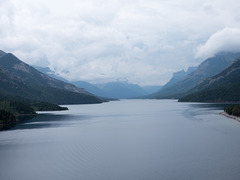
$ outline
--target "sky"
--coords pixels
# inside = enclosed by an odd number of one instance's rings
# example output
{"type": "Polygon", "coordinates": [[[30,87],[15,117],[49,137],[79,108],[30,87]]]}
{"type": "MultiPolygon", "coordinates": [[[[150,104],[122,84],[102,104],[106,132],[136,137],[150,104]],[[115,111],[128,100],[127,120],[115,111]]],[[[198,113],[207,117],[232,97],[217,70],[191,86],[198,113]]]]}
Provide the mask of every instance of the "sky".
{"type": "Polygon", "coordinates": [[[0,0],[0,49],[14,54],[23,61],[31,65],[36,65],[50,68],[65,78],[72,81],[82,80],[94,83],[101,83],[115,81],[125,81],[142,85],[164,85],[171,77],[174,72],[193,66],[197,66],[204,60],[222,51],[228,51],[235,52],[240,51],[240,4],[238,0],[126,0],[5,0],[0,0]]]}

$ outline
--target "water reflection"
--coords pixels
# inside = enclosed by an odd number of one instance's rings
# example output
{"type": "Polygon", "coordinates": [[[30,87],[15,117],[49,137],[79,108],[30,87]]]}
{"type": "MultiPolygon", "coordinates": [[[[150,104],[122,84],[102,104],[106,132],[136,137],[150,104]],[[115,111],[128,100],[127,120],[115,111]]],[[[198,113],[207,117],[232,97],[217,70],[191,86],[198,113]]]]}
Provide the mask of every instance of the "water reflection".
{"type": "Polygon", "coordinates": [[[232,180],[240,178],[240,142],[240,123],[219,115],[225,105],[221,104],[187,103],[178,103],[171,100],[128,100],[96,105],[71,105],[68,112],[45,113],[26,121],[19,122],[13,131],[5,131],[0,133],[0,179],[36,180],[49,179],[57,180],[74,179],[95,180],[102,179],[106,180],[119,179],[146,179],[150,180],[161,179],[227,179],[232,180]]]}
{"type": "Polygon", "coordinates": [[[226,107],[235,103],[193,103],[188,105],[194,108],[205,108],[213,110],[222,110],[223,112],[224,108],[225,107],[226,107]]]}
{"type": "Polygon", "coordinates": [[[37,116],[30,119],[23,119],[19,121],[13,129],[13,130],[20,129],[32,129],[49,128],[57,127],[68,126],[74,124],[74,120],[83,120],[90,119],[86,116],[76,116],[68,114],[57,114],[47,113],[45,114],[38,114],[37,116]]]}
{"type": "MultiPolygon", "coordinates": [[[[73,114],[68,114],[69,112],[65,114],[49,113],[45,113],[39,114],[33,118],[29,118],[21,119],[13,129],[13,130],[20,129],[33,129],[50,128],[68,126],[75,126],[73,125],[81,122],[79,121],[87,120],[91,119],[97,115],[82,115],[78,114],[72,115],[73,114]]],[[[189,118],[193,120],[202,120],[196,117],[197,115],[209,113],[209,110],[219,110],[223,111],[225,107],[229,105],[228,103],[187,103],[188,108],[186,108],[183,112],[184,116],[189,118]]],[[[106,113],[104,116],[108,116],[106,113]]],[[[178,103],[181,104],[185,104],[183,103],[178,103]]],[[[120,111],[120,109],[117,110],[120,111]]],[[[113,116],[113,114],[110,115],[113,116]]]]}

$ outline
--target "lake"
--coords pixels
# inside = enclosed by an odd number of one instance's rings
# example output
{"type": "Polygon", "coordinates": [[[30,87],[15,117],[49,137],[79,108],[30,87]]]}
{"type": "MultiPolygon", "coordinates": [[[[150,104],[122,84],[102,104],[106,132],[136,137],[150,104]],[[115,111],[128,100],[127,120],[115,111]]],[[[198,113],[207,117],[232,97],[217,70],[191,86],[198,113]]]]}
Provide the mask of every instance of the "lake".
{"type": "Polygon", "coordinates": [[[13,130],[0,132],[0,180],[12,179],[23,180],[42,180],[46,179],[57,180],[137,180],[156,180],[163,179],[172,180],[176,179],[180,180],[193,179],[199,180],[206,179],[216,180],[225,179],[229,180],[240,179],[240,123],[232,119],[227,118],[219,114],[223,109],[221,105],[198,103],[179,103],[175,100],[123,100],[91,105],[68,105],[69,111],[55,112],[45,112],[28,121],[18,123],[13,130]]]}

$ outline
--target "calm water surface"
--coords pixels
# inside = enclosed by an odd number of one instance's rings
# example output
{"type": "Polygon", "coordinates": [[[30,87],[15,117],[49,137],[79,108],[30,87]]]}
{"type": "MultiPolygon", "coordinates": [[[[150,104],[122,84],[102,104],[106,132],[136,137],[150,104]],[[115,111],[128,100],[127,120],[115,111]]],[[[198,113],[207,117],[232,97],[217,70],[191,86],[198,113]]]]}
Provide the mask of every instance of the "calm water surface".
{"type": "Polygon", "coordinates": [[[27,122],[19,123],[13,130],[0,132],[0,180],[7,180],[43,180],[47,179],[56,180],[76,179],[87,180],[154,180],[165,179],[169,180],[204,179],[218,180],[223,179],[231,180],[240,178],[240,122],[219,115],[223,108],[208,104],[186,103],[179,103],[173,100],[123,100],[108,103],[93,105],[68,105],[69,111],[61,112],[51,112],[43,113],[27,122]]]}

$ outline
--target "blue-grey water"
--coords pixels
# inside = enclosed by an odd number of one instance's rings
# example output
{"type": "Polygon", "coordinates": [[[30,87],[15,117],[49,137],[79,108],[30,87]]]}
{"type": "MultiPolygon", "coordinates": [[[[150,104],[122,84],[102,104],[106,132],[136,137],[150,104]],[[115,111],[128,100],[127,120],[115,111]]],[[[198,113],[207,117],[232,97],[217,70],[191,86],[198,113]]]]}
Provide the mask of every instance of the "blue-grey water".
{"type": "Polygon", "coordinates": [[[219,115],[223,108],[210,104],[186,103],[179,103],[174,100],[123,100],[106,103],[91,105],[68,105],[69,111],[42,113],[29,121],[18,123],[13,130],[0,132],[0,180],[43,180],[47,179],[56,180],[155,180],[161,179],[172,180],[200,180],[205,179],[217,180],[224,179],[229,180],[240,179],[240,122],[219,115]]]}

